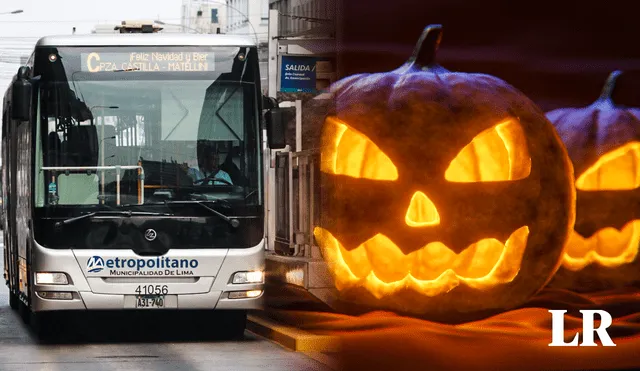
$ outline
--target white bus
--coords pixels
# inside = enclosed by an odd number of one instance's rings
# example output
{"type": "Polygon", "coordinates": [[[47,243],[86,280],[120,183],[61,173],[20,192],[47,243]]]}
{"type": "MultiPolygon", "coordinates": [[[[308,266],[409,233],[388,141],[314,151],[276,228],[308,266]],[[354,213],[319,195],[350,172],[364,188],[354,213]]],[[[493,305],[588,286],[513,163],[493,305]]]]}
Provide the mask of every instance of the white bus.
{"type": "Polygon", "coordinates": [[[2,190],[4,222],[4,276],[10,291],[10,305],[43,336],[58,311],[163,309],[180,310],[226,310],[223,329],[233,336],[244,333],[247,310],[261,308],[264,282],[265,208],[263,125],[272,148],[284,148],[284,132],[277,104],[261,94],[257,46],[250,38],[227,35],[127,33],[123,34],[51,36],[40,39],[26,65],[19,69],[4,97],[2,135],[2,190]]]}

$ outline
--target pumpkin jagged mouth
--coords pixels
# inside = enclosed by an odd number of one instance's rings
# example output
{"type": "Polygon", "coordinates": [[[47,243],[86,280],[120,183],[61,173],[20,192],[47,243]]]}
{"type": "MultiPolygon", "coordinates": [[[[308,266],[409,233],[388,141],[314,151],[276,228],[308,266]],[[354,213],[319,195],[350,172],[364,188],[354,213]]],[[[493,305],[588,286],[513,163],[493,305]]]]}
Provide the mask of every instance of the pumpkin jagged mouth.
{"type": "Polygon", "coordinates": [[[585,238],[575,231],[571,232],[569,247],[563,259],[563,267],[572,271],[578,271],[590,264],[595,263],[605,267],[612,268],[633,262],[637,258],[640,242],[640,220],[633,220],[629,222],[620,230],[610,227],[604,228],[598,231],[588,238],[585,238]]]}
{"type": "Polygon", "coordinates": [[[498,284],[511,282],[518,274],[528,239],[529,229],[526,225],[512,233],[504,243],[492,238],[483,239],[471,245],[458,255],[440,242],[432,242],[418,250],[405,255],[390,239],[382,234],[378,234],[351,251],[346,250],[330,232],[320,227],[314,228],[314,234],[335,281],[336,288],[340,291],[353,287],[364,287],[378,299],[405,289],[412,289],[426,296],[436,296],[449,291],[463,283],[475,289],[488,289],[498,284]]]}

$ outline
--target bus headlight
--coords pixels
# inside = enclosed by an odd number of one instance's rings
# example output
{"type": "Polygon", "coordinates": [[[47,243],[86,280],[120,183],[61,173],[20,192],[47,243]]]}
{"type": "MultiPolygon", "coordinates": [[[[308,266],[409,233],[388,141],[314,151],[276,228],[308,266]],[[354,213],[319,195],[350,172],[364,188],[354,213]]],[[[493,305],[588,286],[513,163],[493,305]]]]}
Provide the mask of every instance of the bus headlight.
{"type": "Polygon", "coordinates": [[[232,282],[234,284],[243,284],[260,283],[264,283],[264,271],[250,271],[248,272],[236,272],[233,277],[232,282]]]}
{"type": "Polygon", "coordinates": [[[259,297],[262,293],[262,290],[251,290],[249,291],[243,291],[229,292],[229,299],[238,299],[255,298],[259,297]]]}
{"type": "Polygon", "coordinates": [[[69,292],[46,291],[43,292],[38,290],[37,295],[44,299],[57,300],[72,300],[73,298],[73,293],[69,292]]]}
{"type": "Polygon", "coordinates": [[[48,272],[37,272],[36,275],[36,284],[40,284],[63,285],[68,285],[68,280],[66,273],[56,272],[52,273],[48,272]]]}

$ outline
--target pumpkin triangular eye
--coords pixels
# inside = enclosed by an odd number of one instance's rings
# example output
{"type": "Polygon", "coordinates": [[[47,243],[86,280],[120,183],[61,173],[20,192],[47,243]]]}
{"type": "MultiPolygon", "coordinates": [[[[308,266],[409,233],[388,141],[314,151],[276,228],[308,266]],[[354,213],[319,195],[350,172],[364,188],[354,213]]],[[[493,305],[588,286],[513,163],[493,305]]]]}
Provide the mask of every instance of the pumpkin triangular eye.
{"type": "Polygon", "coordinates": [[[640,142],[631,142],[601,156],[596,163],[581,174],[576,181],[576,189],[587,191],[606,190],[631,190],[640,187],[640,173],[639,169],[640,161],[640,142]]]}
{"type": "Polygon", "coordinates": [[[531,171],[531,160],[528,150],[527,142],[522,128],[516,120],[508,119],[480,133],[468,144],[462,149],[452,161],[445,173],[445,180],[452,182],[478,182],[511,181],[527,178],[531,171]]]}
{"type": "Polygon", "coordinates": [[[327,117],[323,131],[322,159],[321,170],[327,173],[374,180],[389,181],[398,179],[398,172],[396,167],[386,154],[381,151],[368,137],[352,128],[342,121],[334,117],[327,117]]]}

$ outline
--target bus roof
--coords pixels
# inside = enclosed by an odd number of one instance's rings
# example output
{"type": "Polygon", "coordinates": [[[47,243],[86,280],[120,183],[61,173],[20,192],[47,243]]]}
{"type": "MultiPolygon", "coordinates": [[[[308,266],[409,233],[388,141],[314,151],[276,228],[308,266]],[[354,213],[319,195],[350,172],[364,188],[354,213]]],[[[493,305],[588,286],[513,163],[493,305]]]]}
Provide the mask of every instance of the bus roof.
{"type": "Polygon", "coordinates": [[[39,39],[36,44],[36,48],[50,46],[54,47],[63,46],[239,46],[243,47],[256,46],[256,42],[250,37],[242,35],[216,34],[165,33],[116,33],[112,34],[96,34],[74,35],[47,36],[39,39]]]}

